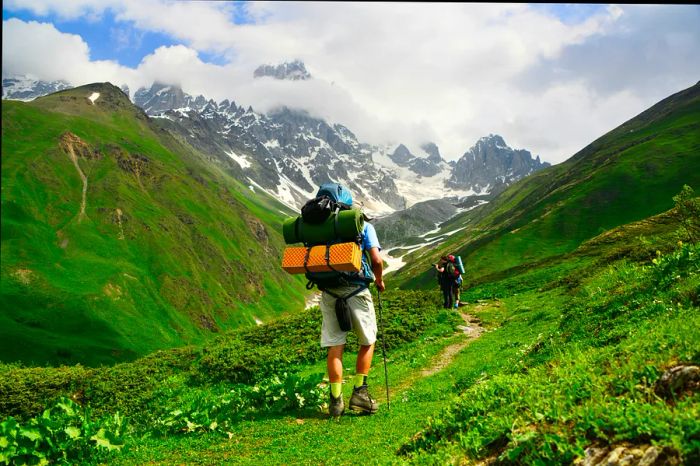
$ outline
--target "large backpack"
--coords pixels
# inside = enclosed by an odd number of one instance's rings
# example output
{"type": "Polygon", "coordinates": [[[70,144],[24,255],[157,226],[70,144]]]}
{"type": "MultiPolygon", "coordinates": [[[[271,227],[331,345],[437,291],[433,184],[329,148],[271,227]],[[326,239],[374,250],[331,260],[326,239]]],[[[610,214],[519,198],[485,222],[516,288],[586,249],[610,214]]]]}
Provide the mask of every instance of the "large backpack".
{"type": "Polygon", "coordinates": [[[447,262],[444,267],[444,270],[441,275],[441,284],[446,287],[451,285],[456,284],[457,280],[460,276],[460,273],[458,269],[455,264],[451,262],[447,262]]]}
{"type": "MultiPolygon", "coordinates": [[[[341,185],[337,183],[326,183],[321,186],[315,198],[307,202],[302,209],[302,218],[310,223],[325,221],[331,215],[336,215],[343,210],[349,210],[352,203],[352,198],[349,192],[341,185]]],[[[307,284],[307,290],[316,286],[321,290],[331,293],[327,289],[345,286],[358,286],[357,293],[368,287],[374,279],[374,275],[371,269],[368,251],[362,251],[362,266],[359,272],[332,271],[326,272],[306,272],[307,284]]],[[[344,242],[341,238],[334,238],[324,243],[305,243],[306,247],[320,244],[329,245],[344,242]]],[[[355,240],[361,248],[364,238],[362,232],[355,240]]]]}

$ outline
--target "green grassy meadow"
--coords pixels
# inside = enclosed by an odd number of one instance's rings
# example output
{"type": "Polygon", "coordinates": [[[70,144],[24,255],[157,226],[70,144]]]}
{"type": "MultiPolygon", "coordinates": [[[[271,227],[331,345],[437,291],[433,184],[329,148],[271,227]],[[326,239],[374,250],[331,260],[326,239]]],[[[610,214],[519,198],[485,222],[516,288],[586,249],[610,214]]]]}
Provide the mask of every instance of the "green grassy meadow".
{"type": "Polygon", "coordinates": [[[31,103],[3,102],[2,177],[2,280],[0,298],[4,311],[0,316],[0,354],[3,360],[40,364],[106,364],[137,358],[158,349],[204,342],[217,332],[239,326],[254,325],[256,319],[266,321],[304,306],[301,283],[276,267],[283,243],[280,233],[283,207],[270,198],[255,195],[212,165],[191,148],[162,133],[116,89],[95,85],[103,94],[94,106],[78,94],[95,90],[89,86],[49,96],[31,103]],[[80,215],[82,181],[61,140],[69,132],[82,140],[78,162],[88,181],[84,219],[80,215]]]}

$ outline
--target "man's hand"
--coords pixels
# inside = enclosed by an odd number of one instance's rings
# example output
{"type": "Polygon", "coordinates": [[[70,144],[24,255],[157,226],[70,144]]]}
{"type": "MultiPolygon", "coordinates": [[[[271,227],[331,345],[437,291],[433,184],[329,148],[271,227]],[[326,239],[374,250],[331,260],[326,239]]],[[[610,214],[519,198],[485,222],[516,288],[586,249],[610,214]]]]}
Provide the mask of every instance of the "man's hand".
{"type": "Polygon", "coordinates": [[[385,287],[382,277],[383,271],[383,261],[380,255],[378,247],[372,247],[370,251],[371,264],[372,270],[375,276],[375,283],[377,287],[380,292],[384,291],[385,287]]]}

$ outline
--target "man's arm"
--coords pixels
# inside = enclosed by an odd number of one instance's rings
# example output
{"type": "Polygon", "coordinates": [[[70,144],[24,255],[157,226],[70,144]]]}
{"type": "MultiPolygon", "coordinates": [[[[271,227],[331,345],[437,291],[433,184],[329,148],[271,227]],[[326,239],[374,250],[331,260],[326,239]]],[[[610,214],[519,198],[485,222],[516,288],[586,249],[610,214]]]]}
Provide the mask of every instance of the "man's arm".
{"type": "Polygon", "coordinates": [[[385,287],[382,277],[383,269],[383,261],[381,257],[379,252],[379,248],[375,247],[372,247],[369,252],[370,252],[371,266],[373,272],[375,276],[375,283],[379,291],[382,292],[384,291],[385,287]]]}

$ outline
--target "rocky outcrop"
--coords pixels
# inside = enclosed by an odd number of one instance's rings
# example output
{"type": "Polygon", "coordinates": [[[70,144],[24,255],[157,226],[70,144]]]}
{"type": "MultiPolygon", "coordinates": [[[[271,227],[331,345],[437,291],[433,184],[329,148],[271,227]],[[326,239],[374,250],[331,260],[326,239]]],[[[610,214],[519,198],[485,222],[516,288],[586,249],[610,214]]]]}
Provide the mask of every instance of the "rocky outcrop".
{"type": "Polygon", "coordinates": [[[414,155],[410,151],[405,145],[399,144],[389,157],[394,163],[400,167],[406,167],[418,175],[425,177],[431,177],[441,172],[443,168],[440,162],[444,162],[440,156],[438,147],[433,143],[428,143],[420,147],[429,156],[426,158],[414,155]]]}
{"type": "Polygon", "coordinates": [[[693,365],[679,365],[666,370],[655,384],[654,389],[655,393],[660,397],[666,400],[673,400],[700,391],[700,367],[693,365]]]}
{"type": "Polygon", "coordinates": [[[203,110],[207,104],[214,101],[208,101],[201,95],[194,97],[184,93],[180,87],[161,83],[155,83],[148,89],[144,88],[138,89],[134,95],[134,103],[145,111],[148,115],[155,115],[168,110],[179,108],[190,108],[196,110],[203,110]]]}
{"type": "Polygon", "coordinates": [[[511,149],[500,136],[494,134],[482,138],[458,160],[452,170],[451,178],[447,181],[447,185],[454,188],[471,189],[477,192],[488,193],[500,192],[508,185],[538,170],[548,167],[550,164],[540,161],[539,155],[534,159],[529,151],[511,149]]]}
{"type": "Polygon", "coordinates": [[[443,161],[443,160],[440,154],[439,149],[437,145],[431,142],[421,145],[421,149],[428,155],[427,160],[435,164],[438,164],[443,161]]]}
{"type": "Polygon", "coordinates": [[[663,447],[647,445],[632,445],[627,443],[610,446],[593,446],[586,448],[584,457],[576,460],[573,465],[584,466],[674,466],[683,464],[678,452],[669,447],[663,447]]]}

